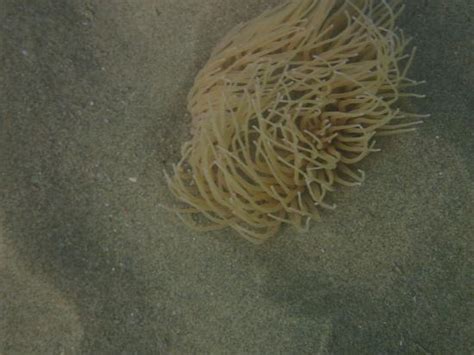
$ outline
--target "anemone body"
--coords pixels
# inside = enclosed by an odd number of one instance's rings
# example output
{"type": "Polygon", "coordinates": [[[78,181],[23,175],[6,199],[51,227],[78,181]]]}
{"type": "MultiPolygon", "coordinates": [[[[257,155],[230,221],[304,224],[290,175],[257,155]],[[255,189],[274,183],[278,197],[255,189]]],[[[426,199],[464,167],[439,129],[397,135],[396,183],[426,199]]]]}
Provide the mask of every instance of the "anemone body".
{"type": "Polygon", "coordinates": [[[361,185],[365,174],[357,168],[357,163],[376,150],[374,136],[412,131],[420,116],[401,111],[396,104],[400,97],[417,95],[404,93],[402,89],[418,84],[405,76],[414,53],[406,54],[407,40],[394,23],[402,7],[400,1],[377,1],[291,0],[232,30],[214,49],[207,63],[197,76],[188,98],[188,108],[192,118],[192,139],[182,145],[182,159],[175,165],[173,177],[168,177],[169,188],[185,206],[175,210],[184,222],[200,230],[208,230],[230,227],[252,242],[261,243],[276,233],[284,223],[300,229],[307,229],[310,219],[318,219],[320,208],[334,208],[327,200],[328,194],[340,185],[348,186],[361,185]]]}

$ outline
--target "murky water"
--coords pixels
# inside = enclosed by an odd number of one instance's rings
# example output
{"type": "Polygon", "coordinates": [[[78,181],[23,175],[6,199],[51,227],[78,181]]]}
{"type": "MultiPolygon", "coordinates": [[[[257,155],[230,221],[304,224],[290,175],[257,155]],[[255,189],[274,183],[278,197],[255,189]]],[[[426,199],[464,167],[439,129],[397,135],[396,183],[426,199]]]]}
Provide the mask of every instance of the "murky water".
{"type": "Polygon", "coordinates": [[[197,71],[204,65],[214,44],[232,27],[280,1],[218,0],[69,1],[65,4],[0,0],[0,217],[0,353],[264,353],[467,353],[472,351],[472,310],[469,306],[474,193],[472,97],[474,77],[473,1],[409,1],[400,22],[418,48],[411,76],[428,83],[418,89],[428,97],[403,103],[415,111],[433,114],[416,133],[380,139],[381,152],[370,156],[361,164],[368,178],[361,188],[343,189],[333,195],[337,210],[323,212],[321,222],[313,223],[308,232],[300,234],[288,227],[263,246],[254,246],[230,231],[202,233],[191,231],[158,205],[174,203],[161,172],[179,159],[180,144],[189,138],[190,118],[186,111],[186,97],[197,71]]]}

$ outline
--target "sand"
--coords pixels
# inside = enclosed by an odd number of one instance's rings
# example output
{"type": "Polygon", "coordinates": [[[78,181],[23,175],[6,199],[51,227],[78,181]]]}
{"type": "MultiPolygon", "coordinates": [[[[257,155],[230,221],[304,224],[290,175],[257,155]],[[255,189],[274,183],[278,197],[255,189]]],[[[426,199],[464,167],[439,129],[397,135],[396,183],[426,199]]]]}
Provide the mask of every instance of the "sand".
{"type": "Polygon", "coordinates": [[[190,119],[186,112],[186,95],[199,68],[203,66],[214,44],[232,27],[280,1],[216,0],[71,1],[65,2],[0,0],[0,354],[149,353],[470,353],[474,350],[472,318],[472,232],[474,228],[474,125],[473,121],[474,63],[474,3],[469,0],[410,1],[400,23],[413,37],[419,51],[411,75],[428,83],[420,89],[428,98],[404,103],[417,111],[433,113],[416,134],[379,139],[382,150],[362,163],[368,179],[361,188],[341,190],[332,197],[338,209],[324,212],[322,222],[312,224],[308,233],[299,234],[287,227],[267,244],[256,247],[229,231],[200,234],[189,230],[158,205],[174,203],[161,173],[179,158],[180,144],[189,137],[190,119]]]}

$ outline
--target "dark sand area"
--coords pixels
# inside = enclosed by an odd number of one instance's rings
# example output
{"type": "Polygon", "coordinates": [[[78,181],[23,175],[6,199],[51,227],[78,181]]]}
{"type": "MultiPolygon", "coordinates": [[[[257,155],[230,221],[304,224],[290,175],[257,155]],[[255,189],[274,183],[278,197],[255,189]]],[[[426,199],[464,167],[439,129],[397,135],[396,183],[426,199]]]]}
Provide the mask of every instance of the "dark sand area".
{"type": "Polygon", "coordinates": [[[331,196],[338,209],[324,212],[322,222],[312,224],[308,233],[298,234],[289,227],[263,246],[255,246],[229,231],[200,234],[186,229],[175,216],[161,209],[158,204],[174,204],[161,173],[179,158],[180,144],[189,137],[189,117],[186,113],[186,95],[214,44],[234,25],[252,17],[279,0],[192,0],[94,1],[0,0],[0,354],[43,354],[254,353],[375,353],[458,354],[474,352],[473,314],[474,146],[474,2],[470,0],[409,0],[400,23],[419,48],[411,73],[414,78],[429,82],[418,90],[428,95],[426,99],[403,102],[415,111],[433,114],[415,134],[380,138],[381,151],[362,162],[368,178],[361,188],[343,189],[331,196]]]}

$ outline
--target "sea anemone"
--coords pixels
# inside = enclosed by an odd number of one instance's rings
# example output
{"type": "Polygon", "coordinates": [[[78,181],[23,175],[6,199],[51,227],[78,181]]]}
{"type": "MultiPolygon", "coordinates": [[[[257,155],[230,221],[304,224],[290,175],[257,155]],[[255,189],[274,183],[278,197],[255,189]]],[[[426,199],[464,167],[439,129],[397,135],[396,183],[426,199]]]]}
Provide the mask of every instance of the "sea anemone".
{"type": "Polygon", "coordinates": [[[307,230],[310,219],[318,219],[320,208],[335,208],[326,201],[327,195],[339,185],[348,186],[361,185],[365,175],[356,165],[369,154],[376,151],[374,136],[413,131],[421,116],[401,111],[396,103],[403,96],[421,96],[401,91],[419,83],[405,77],[414,54],[406,51],[408,41],[394,23],[403,6],[398,0],[291,0],[232,30],[214,49],[208,62],[197,76],[188,97],[188,109],[192,118],[192,138],[182,146],[182,158],[174,167],[174,175],[167,178],[169,187],[178,200],[184,203],[183,208],[174,209],[185,223],[199,230],[210,230],[230,227],[252,242],[260,243],[277,233],[282,224],[289,224],[299,229],[307,230]]]}

